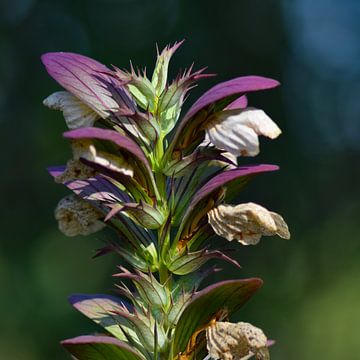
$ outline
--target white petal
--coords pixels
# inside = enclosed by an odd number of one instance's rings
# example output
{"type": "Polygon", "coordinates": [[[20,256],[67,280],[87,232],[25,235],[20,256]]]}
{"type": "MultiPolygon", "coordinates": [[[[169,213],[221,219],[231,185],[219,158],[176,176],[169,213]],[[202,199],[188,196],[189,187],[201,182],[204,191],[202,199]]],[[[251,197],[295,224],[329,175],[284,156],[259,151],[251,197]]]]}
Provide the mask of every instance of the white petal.
{"type": "MultiPolygon", "coordinates": [[[[209,162],[209,166],[220,167],[226,167],[227,170],[237,168],[237,156],[229,152],[225,151],[221,155],[228,159],[234,164],[230,164],[226,162],[219,160],[213,160],[209,162]]],[[[200,147],[204,147],[215,146],[211,142],[207,133],[205,133],[205,135],[204,140],[197,146],[200,147]]],[[[225,149],[219,149],[221,148],[217,147],[218,149],[223,150],[225,149]]]]}
{"type": "Polygon", "coordinates": [[[258,243],[263,235],[269,236],[278,235],[283,238],[288,239],[290,238],[290,234],[287,225],[281,216],[268,210],[261,206],[253,203],[247,203],[235,206],[229,205],[220,205],[208,212],[208,220],[213,229],[216,234],[225,238],[229,241],[236,240],[245,245],[254,245],[258,243]]]}
{"type": "Polygon", "coordinates": [[[133,169],[124,158],[120,155],[115,155],[108,152],[102,151],[98,151],[90,140],[73,140],[72,145],[73,155],[75,160],[82,158],[103,166],[110,170],[118,172],[123,174],[127,176],[133,177],[134,173],[133,169]]]}
{"type": "Polygon", "coordinates": [[[270,213],[272,217],[275,222],[277,228],[276,232],[279,237],[286,239],[290,239],[290,233],[288,227],[288,226],[283,218],[278,214],[274,212],[270,212],[270,213]]]}
{"type": "Polygon", "coordinates": [[[274,139],[278,137],[281,133],[280,128],[276,124],[263,110],[249,107],[242,111],[242,120],[244,124],[246,124],[254,130],[258,135],[262,135],[271,138],[269,139],[274,139]]]}
{"type": "Polygon", "coordinates": [[[210,121],[206,129],[206,134],[208,138],[217,148],[225,150],[237,156],[256,156],[259,152],[259,144],[258,135],[263,135],[274,139],[282,132],[273,121],[261,110],[250,108],[245,109],[226,110],[214,115],[210,121]]]}
{"type": "Polygon", "coordinates": [[[110,153],[102,151],[97,151],[96,147],[91,144],[90,149],[91,156],[89,156],[88,160],[92,161],[109,169],[123,174],[128,176],[133,177],[134,173],[133,168],[127,163],[125,159],[119,156],[114,155],[110,153]]]}
{"type": "Polygon", "coordinates": [[[70,93],[66,91],[60,91],[54,93],[45,99],[43,102],[44,105],[50,108],[62,111],[67,125],[70,129],[74,129],[84,127],[93,126],[96,120],[100,118],[98,114],[70,93]]]}

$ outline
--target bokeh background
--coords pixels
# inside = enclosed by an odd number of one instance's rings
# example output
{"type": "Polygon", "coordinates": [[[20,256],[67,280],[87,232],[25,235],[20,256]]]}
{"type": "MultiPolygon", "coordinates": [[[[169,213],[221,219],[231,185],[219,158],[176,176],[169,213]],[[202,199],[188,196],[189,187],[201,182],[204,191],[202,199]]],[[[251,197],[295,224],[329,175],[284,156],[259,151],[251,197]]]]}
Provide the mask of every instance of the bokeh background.
{"type": "Polygon", "coordinates": [[[292,232],[291,242],[266,238],[256,247],[242,248],[237,257],[243,267],[240,271],[228,267],[216,278],[261,276],[266,284],[236,317],[261,326],[278,344],[272,349],[273,359],[358,359],[360,322],[360,161],[360,21],[360,2],[356,0],[198,0],[42,0],[3,0],[0,4],[0,114],[1,158],[0,325],[0,359],[26,360],[67,359],[67,355],[58,344],[59,340],[96,330],[92,323],[71,308],[66,299],[69,294],[76,292],[110,292],[113,284],[112,274],[119,260],[114,255],[92,260],[93,251],[100,246],[103,235],[98,234],[88,238],[67,238],[58,232],[52,210],[66,191],[52,182],[45,169],[48,165],[64,163],[70,154],[67,144],[60,134],[66,129],[61,114],[42,107],[42,99],[60,88],[44,71],[39,58],[42,53],[50,51],[74,51],[93,57],[106,64],[128,67],[129,60],[150,70],[154,63],[156,41],[161,48],[168,43],[186,38],[186,42],[173,59],[172,70],[194,64],[199,67],[206,65],[219,77],[204,81],[193,92],[187,104],[217,81],[241,75],[256,74],[280,79],[282,88],[249,96],[251,104],[265,109],[283,130],[283,136],[271,143],[262,138],[262,153],[255,161],[280,164],[281,172],[258,177],[239,197],[240,201],[252,200],[285,215],[292,232]]]}

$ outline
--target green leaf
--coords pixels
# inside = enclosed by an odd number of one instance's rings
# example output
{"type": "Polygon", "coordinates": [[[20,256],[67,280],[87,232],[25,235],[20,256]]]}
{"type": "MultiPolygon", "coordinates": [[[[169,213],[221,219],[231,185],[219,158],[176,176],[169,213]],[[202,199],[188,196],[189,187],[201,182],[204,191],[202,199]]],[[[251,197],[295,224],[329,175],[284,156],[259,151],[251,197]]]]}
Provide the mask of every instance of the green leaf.
{"type": "Polygon", "coordinates": [[[139,343],[136,334],[128,325],[128,321],[115,313],[119,312],[123,312],[125,307],[127,308],[126,304],[116,297],[99,294],[90,295],[84,294],[75,294],[69,297],[69,301],[73,306],[76,309],[102,327],[108,332],[120,340],[126,340],[127,338],[124,333],[125,330],[128,335],[132,337],[134,341],[139,343]]]}
{"type": "Polygon", "coordinates": [[[106,336],[80,336],[75,338],[62,341],[61,343],[76,359],[81,360],[141,360],[145,358],[139,354],[127,344],[112,337],[106,336]]]}
{"type": "Polygon", "coordinates": [[[233,280],[225,281],[214,284],[196,293],[183,312],[180,317],[175,330],[173,347],[174,355],[184,351],[189,340],[196,330],[209,323],[209,322],[219,310],[224,310],[231,314],[238,310],[255,292],[262,284],[262,280],[257,278],[249,278],[251,279],[233,280]]]}

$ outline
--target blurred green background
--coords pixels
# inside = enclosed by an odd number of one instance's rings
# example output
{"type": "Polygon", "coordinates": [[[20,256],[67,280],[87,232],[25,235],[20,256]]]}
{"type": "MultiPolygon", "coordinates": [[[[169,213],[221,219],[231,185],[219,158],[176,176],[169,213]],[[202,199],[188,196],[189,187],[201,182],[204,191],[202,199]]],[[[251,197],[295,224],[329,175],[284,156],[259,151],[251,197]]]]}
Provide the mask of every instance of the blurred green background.
{"type": "Polygon", "coordinates": [[[194,62],[198,68],[206,65],[219,77],[203,81],[193,92],[186,106],[215,82],[241,75],[254,74],[276,78],[282,82],[282,88],[250,96],[250,104],[265,109],[283,130],[283,136],[272,142],[262,139],[262,154],[253,161],[280,164],[281,172],[258,177],[239,197],[239,201],[254,201],[282,214],[288,221],[292,234],[291,242],[266,238],[256,247],[241,248],[237,257],[243,267],[240,271],[227,266],[215,278],[261,276],[266,284],[238,315],[238,319],[249,321],[263,328],[277,343],[272,352],[274,359],[358,359],[360,322],[360,186],[359,156],[360,152],[360,2],[355,0],[221,0],[142,0],[59,0],[51,1],[29,0],[3,0],[0,4],[0,121],[2,173],[1,180],[0,305],[0,359],[26,360],[67,359],[67,355],[58,344],[59,340],[97,329],[86,318],[75,312],[65,300],[73,292],[110,292],[113,284],[112,274],[119,260],[114,255],[92,260],[93,250],[99,247],[106,233],[87,238],[67,238],[58,232],[52,211],[66,190],[52,181],[45,171],[47,165],[63,164],[70,155],[67,142],[60,136],[65,127],[61,114],[42,107],[42,100],[60,87],[46,74],[40,62],[40,54],[50,51],[74,51],[93,57],[106,64],[128,67],[129,60],[150,70],[154,63],[156,42],[162,47],[177,40],[187,39],[172,61],[172,74],[194,62]]]}

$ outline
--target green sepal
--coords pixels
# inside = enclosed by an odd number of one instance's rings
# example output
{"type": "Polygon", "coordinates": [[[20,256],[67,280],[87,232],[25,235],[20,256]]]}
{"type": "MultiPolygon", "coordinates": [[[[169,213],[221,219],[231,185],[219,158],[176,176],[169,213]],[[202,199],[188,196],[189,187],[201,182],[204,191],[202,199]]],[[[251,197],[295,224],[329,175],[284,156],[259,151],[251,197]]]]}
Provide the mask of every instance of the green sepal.
{"type": "Polygon", "coordinates": [[[150,306],[155,308],[159,308],[165,311],[167,310],[170,304],[170,300],[169,296],[168,291],[165,286],[159,283],[151,273],[147,274],[137,271],[134,273],[129,272],[129,271],[122,267],[119,268],[123,271],[122,272],[114,275],[114,277],[121,278],[127,278],[131,280],[134,284],[144,304],[148,304],[150,306]]]}
{"type": "MultiPolygon", "coordinates": [[[[154,272],[158,271],[159,267],[159,262],[157,250],[154,243],[152,243],[146,247],[142,244],[141,247],[142,256],[148,265],[148,269],[152,272],[154,272]]],[[[145,269],[141,271],[146,271],[145,269]]]]}
{"type": "Polygon", "coordinates": [[[123,71],[118,68],[114,67],[115,71],[115,75],[123,82],[125,83],[127,88],[135,101],[142,109],[147,110],[151,112],[155,112],[156,94],[155,89],[151,82],[147,77],[145,71],[141,75],[139,70],[137,75],[134,69],[131,64],[131,72],[123,71]]]}
{"type": "Polygon", "coordinates": [[[147,316],[138,314],[122,313],[121,315],[127,318],[129,322],[133,325],[134,330],[136,333],[141,343],[144,347],[149,353],[153,352],[154,348],[154,342],[155,336],[154,332],[156,326],[157,335],[156,337],[157,339],[158,350],[160,351],[164,349],[167,345],[167,339],[166,334],[162,326],[156,325],[155,327],[155,320],[150,314],[147,316]]]}
{"type": "Polygon", "coordinates": [[[220,251],[215,250],[211,251],[204,249],[206,250],[200,250],[195,252],[191,252],[183,251],[183,254],[176,257],[170,260],[167,264],[168,270],[177,275],[186,275],[193,272],[197,270],[204,264],[208,261],[212,259],[221,259],[229,262],[233,264],[238,267],[240,267],[236,260],[229,257],[220,251]]]}
{"type": "Polygon", "coordinates": [[[140,204],[124,204],[123,210],[136,222],[141,226],[148,229],[157,229],[165,222],[165,218],[164,214],[157,209],[143,202],[138,203],[140,204]]]}
{"type": "Polygon", "coordinates": [[[184,40],[182,42],[176,43],[172,46],[167,45],[162,51],[160,55],[159,52],[157,56],[157,61],[155,67],[152,77],[152,84],[156,91],[157,97],[162,93],[166,86],[168,74],[168,68],[170,60],[172,56],[175,52],[182,44],[184,40]]]}
{"type": "Polygon", "coordinates": [[[168,163],[163,169],[163,173],[168,176],[177,177],[181,177],[187,175],[201,164],[206,161],[218,160],[229,164],[233,164],[230,160],[221,155],[222,151],[214,148],[206,147],[201,147],[196,149],[193,153],[180,159],[173,160],[168,163]]]}
{"type": "Polygon", "coordinates": [[[144,274],[140,274],[142,275],[133,280],[138,291],[141,297],[146,303],[155,308],[158,308],[166,310],[169,305],[169,297],[166,288],[158,282],[152,274],[148,276],[144,274]]]}
{"type": "Polygon", "coordinates": [[[171,131],[174,127],[175,126],[180,115],[182,105],[181,101],[174,104],[174,105],[167,109],[161,112],[159,116],[160,120],[161,129],[164,135],[166,135],[171,132],[171,131]]]}
{"type": "Polygon", "coordinates": [[[116,251],[130,264],[136,269],[144,272],[148,271],[155,272],[159,269],[159,265],[157,257],[157,254],[153,252],[154,244],[152,243],[146,247],[142,244],[140,244],[140,250],[136,251],[130,251],[118,245],[116,247],[116,251]]]}
{"type": "Polygon", "coordinates": [[[182,312],[185,308],[197,289],[201,282],[211,273],[220,270],[213,267],[202,271],[197,271],[187,275],[179,277],[175,284],[171,295],[172,297],[172,305],[168,314],[167,319],[169,326],[175,326],[182,312]]]}
{"type": "Polygon", "coordinates": [[[112,209],[107,216],[105,220],[108,220],[118,213],[121,212],[125,214],[130,218],[137,224],[147,229],[157,229],[164,223],[166,218],[164,214],[156,208],[142,201],[139,203],[135,203],[113,204],[111,206],[112,209]]]}
{"type": "Polygon", "coordinates": [[[143,141],[148,144],[151,142],[155,142],[160,135],[161,131],[160,127],[154,116],[149,112],[143,113],[145,112],[138,112],[128,117],[136,126],[140,134],[143,141]]]}

